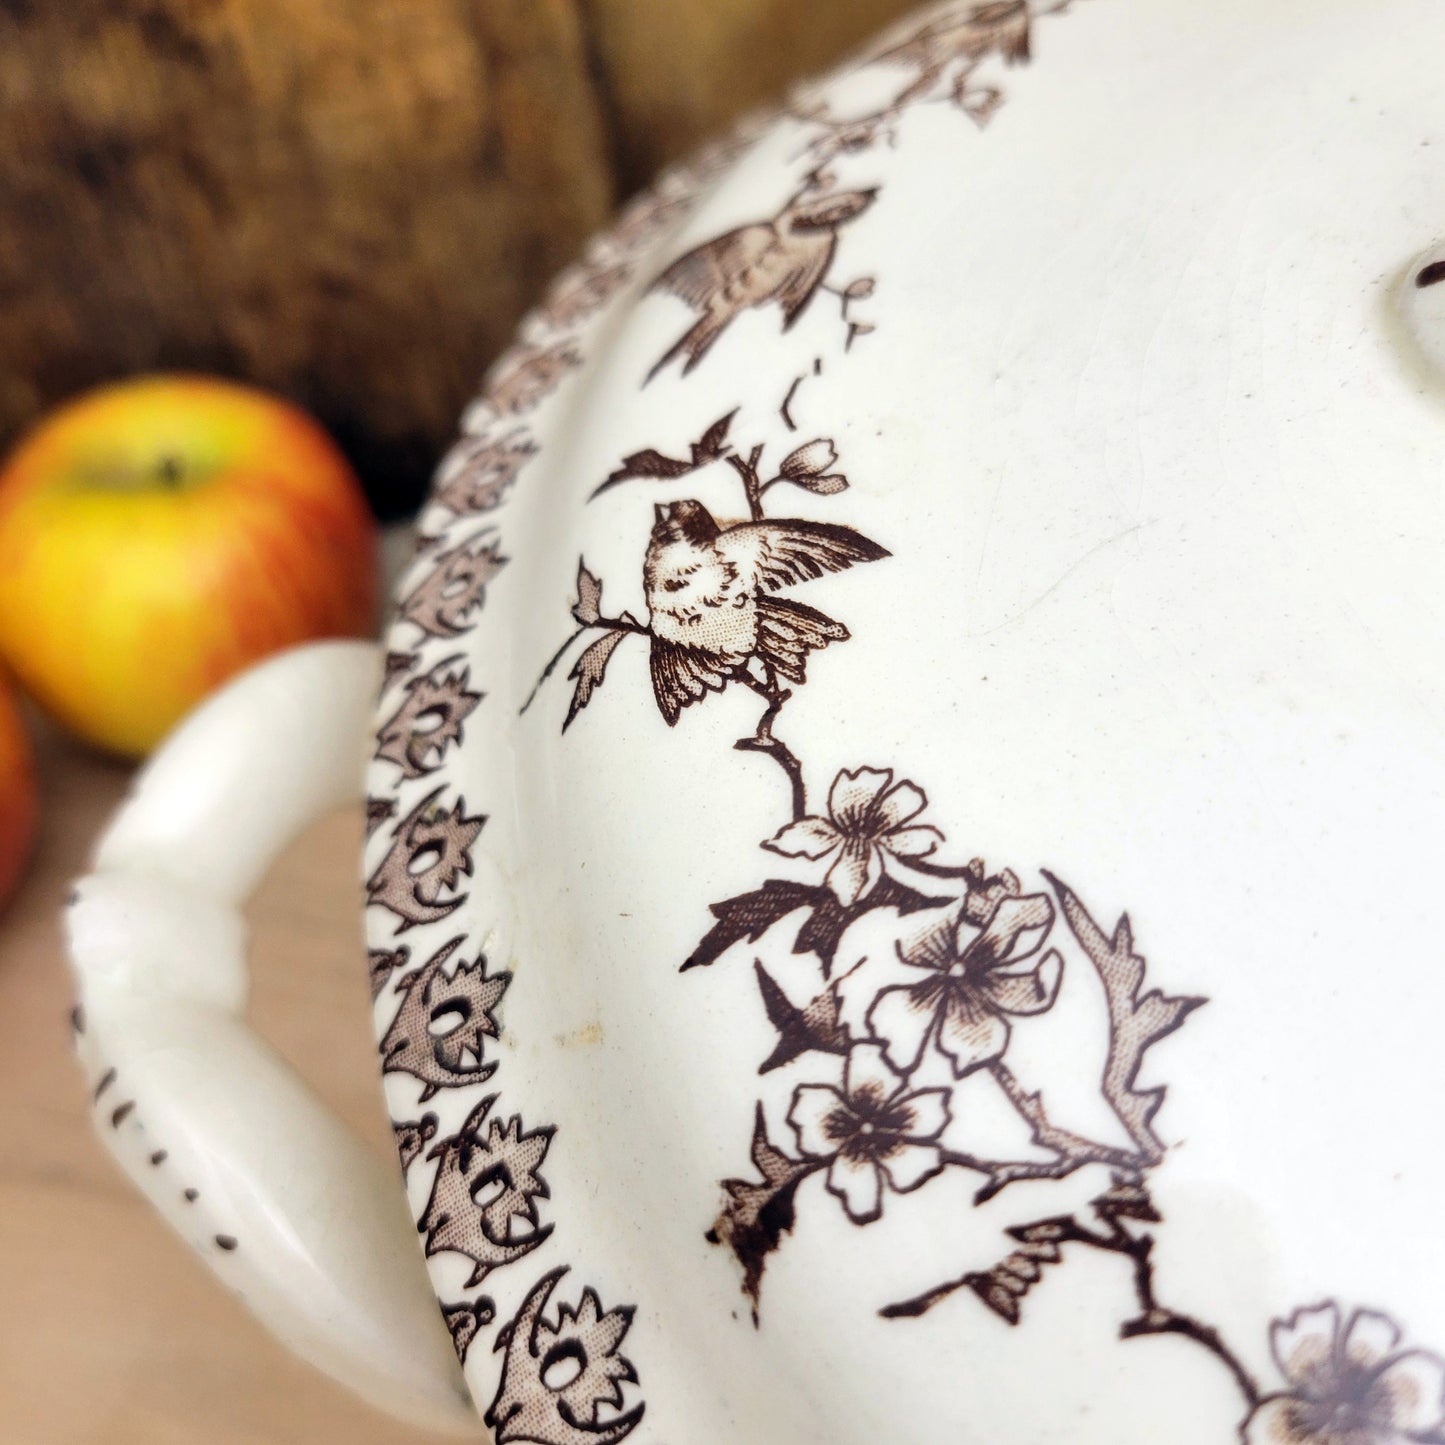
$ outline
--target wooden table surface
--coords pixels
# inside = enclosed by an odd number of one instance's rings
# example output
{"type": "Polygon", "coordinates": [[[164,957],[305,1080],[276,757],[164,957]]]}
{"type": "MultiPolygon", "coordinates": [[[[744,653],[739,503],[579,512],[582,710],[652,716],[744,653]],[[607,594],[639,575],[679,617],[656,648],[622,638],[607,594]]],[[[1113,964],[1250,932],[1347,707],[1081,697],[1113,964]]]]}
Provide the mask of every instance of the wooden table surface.
{"type": "MultiPolygon", "coordinates": [[[[71,1050],[67,1018],[73,996],[57,927],[62,899],[128,784],[129,771],[48,733],[39,741],[45,796],[44,832],[31,871],[0,925],[0,1441],[7,1445],[226,1445],[231,1442],[295,1445],[346,1440],[347,1445],[423,1445],[446,1438],[410,1429],[376,1413],[288,1354],[205,1271],[134,1191],[93,1136],[85,1089],[71,1050]]],[[[370,1033],[357,866],[361,827],[359,811],[323,820],[281,859],[252,901],[253,1019],[344,1119],[381,1152],[391,1149],[370,1033]]]]}

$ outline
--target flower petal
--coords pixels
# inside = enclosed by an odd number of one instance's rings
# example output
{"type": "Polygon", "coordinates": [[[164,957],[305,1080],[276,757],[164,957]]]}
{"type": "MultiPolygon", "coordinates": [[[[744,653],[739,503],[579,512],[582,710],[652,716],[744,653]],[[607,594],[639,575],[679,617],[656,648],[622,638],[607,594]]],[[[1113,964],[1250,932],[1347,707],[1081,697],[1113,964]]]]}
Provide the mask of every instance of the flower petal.
{"type": "Polygon", "coordinates": [[[961,956],[965,955],[986,965],[1023,960],[1037,951],[1054,919],[1053,904],[1045,894],[1005,897],[999,902],[982,933],[970,939],[965,931],[969,925],[960,917],[958,944],[961,956]]]}
{"type": "Polygon", "coordinates": [[[1047,1011],[1055,1001],[1060,987],[1063,961],[1057,950],[1050,950],[1033,971],[1022,973],[1010,973],[998,969],[985,975],[979,985],[1000,1011],[1017,1015],[1031,1015],[1047,1011]]]}
{"type": "Polygon", "coordinates": [[[890,789],[879,799],[876,814],[881,831],[891,831],[909,822],[927,807],[926,793],[911,782],[905,780],[890,789]]]}
{"type": "Polygon", "coordinates": [[[876,1105],[887,1101],[897,1090],[901,1081],[885,1060],[883,1047],[876,1043],[864,1043],[853,1046],[848,1055],[845,1070],[844,1090],[850,1101],[860,1095],[868,1096],[876,1105]]]}
{"type": "Polygon", "coordinates": [[[898,1073],[906,1074],[915,1067],[922,1053],[925,1040],[934,1023],[937,1011],[918,995],[920,991],[910,986],[894,986],[881,991],[868,1011],[866,1021],[872,1035],[882,1042],[889,1063],[898,1073]]]}
{"type": "Polygon", "coordinates": [[[841,1141],[839,1125],[851,1118],[846,1101],[836,1088],[823,1085],[801,1085],[796,1090],[787,1118],[797,1137],[800,1149],[815,1157],[829,1157],[836,1152],[841,1141]]]}
{"type": "Polygon", "coordinates": [[[1320,1305],[1299,1309],[1286,1321],[1275,1321],[1271,1329],[1271,1349],[1278,1367],[1289,1384],[1306,1394],[1327,1392],[1334,1373],[1334,1350],[1340,1327],[1339,1309],[1332,1300],[1320,1305]]]}
{"type": "Polygon", "coordinates": [[[1376,1311],[1359,1309],[1352,1314],[1345,1326],[1343,1348],[1345,1356],[1363,1369],[1372,1370],[1397,1348],[1400,1337],[1400,1328],[1388,1316],[1376,1311]]]}
{"type": "Polygon", "coordinates": [[[944,839],[941,831],[931,826],[922,825],[891,830],[881,840],[882,845],[899,858],[920,858],[931,854],[944,839]]]}
{"type": "Polygon", "coordinates": [[[893,1106],[901,1111],[906,1109],[910,1116],[908,1124],[900,1131],[904,1138],[914,1141],[933,1141],[940,1135],[951,1121],[950,1090],[943,1088],[928,1088],[907,1094],[896,1100],[893,1106]]]}
{"type": "Polygon", "coordinates": [[[826,819],[808,816],[788,824],[760,846],[785,856],[816,860],[838,846],[842,840],[836,828],[826,819]]]}
{"type": "Polygon", "coordinates": [[[850,837],[845,839],[837,858],[829,869],[825,880],[826,884],[845,907],[850,907],[875,886],[882,874],[882,864],[879,849],[868,841],[858,838],[850,837]]]}
{"type": "Polygon", "coordinates": [[[866,957],[833,981],[833,992],[838,1001],[838,1022],[854,1038],[866,1038],[870,1033],[866,1017],[879,989],[889,983],[900,983],[909,977],[897,964],[885,957],[876,958],[866,957]]]}
{"type": "Polygon", "coordinates": [[[952,1062],[955,1076],[960,1078],[971,1071],[1000,1057],[1006,1049],[1010,1034],[1009,1024],[1002,1016],[984,1008],[972,1009],[963,1006],[959,1000],[953,999],[944,1007],[938,1035],[938,1047],[952,1062]]]}
{"type": "Polygon", "coordinates": [[[837,460],[836,450],[830,439],[820,438],[811,441],[795,449],[784,458],[778,472],[790,480],[818,475],[827,471],[837,460]]]}
{"type": "Polygon", "coordinates": [[[844,831],[858,831],[881,793],[888,787],[892,780],[892,771],[861,768],[854,771],[843,770],[836,776],[829,793],[828,811],[836,825],[844,831]]]}
{"type": "Polygon", "coordinates": [[[1384,1368],[1373,1382],[1372,1393],[1383,1392],[1390,1402],[1389,1422],[1398,1430],[1413,1435],[1437,1432],[1445,1421],[1445,1361],[1423,1351],[1411,1351],[1399,1356],[1384,1368]]]}
{"type": "Polygon", "coordinates": [[[1276,1395],[1262,1400],[1242,1426],[1240,1432],[1243,1445],[1333,1445],[1332,1441],[1306,1429],[1300,1418],[1299,1401],[1290,1395],[1276,1395]]]}
{"type": "Polygon", "coordinates": [[[954,910],[950,908],[932,922],[921,927],[910,937],[896,945],[896,953],[900,961],[912,967],[940,971],[945,971],[956,958],[954,944],[957,920],[954,910]]]}
{"type": "Polygon", "coordinates": [[[943,1167],[941,1152],[937,1145],[901,1142],[878,1161],[887,1176],[890,1185],[897,1193],[906,1193],[918,1187],[941,1171],[943,1167]]]}
{"type": "Polygon", "coordinates": [[[827,1189],[841,1199],[848,1216],[855,1224],[867,1224],[881,1216],[881,1181],[879,1167],[870,1159],[855,1159],[841,1153],[834,1158],[828,1172],[827,1189]]]}

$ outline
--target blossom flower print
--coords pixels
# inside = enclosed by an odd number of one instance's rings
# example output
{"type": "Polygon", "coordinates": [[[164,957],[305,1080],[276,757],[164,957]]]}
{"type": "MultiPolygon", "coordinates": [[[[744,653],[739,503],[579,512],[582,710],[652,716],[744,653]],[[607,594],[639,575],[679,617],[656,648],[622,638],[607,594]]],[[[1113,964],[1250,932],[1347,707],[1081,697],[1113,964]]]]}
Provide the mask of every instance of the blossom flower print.
{"type": "Polygon", "coordinates": [[[942,840],[942,834],[934,827],[912,823],[928,804],[925,793],[909,781],[893,782],[893,771],[864,768],[840,771],[830,789],[826,816],[805,816],[785,826],[763,846],[787,857],[803,857],[813,861],[833,857],[825,882],[843,905],[852,906],[876,885],[883,873],[885,852],[905,861],[928,856],[942,840]]]}
{"type": "Polygon", "coordinates": [[[944,1165],[939,1139],[950,1122],[949,1094],[943,1087],[911,1091],[888,1065],[878,1044],[859,1044],[848,1055],[842,1089],[809,1083],[796,1088],[788,1118],[804,1154],[830,1159],[826,1188],[840,1199],[852,1222],[863,1225],[881,1217],[884,1183],[897,1193],[909,1193],[940,1172],[944,1165]]]}
{"type": "Polygon", "coordinates": [[[1054,1003],[1061,980],[1063,959],[1051,949],[1033,967],[1020,967],[1036,957],[1054,920],[1053,904],[1044,894],[1002,897],[982,927],[969,921],[966,910],[948,915],[909,943],[897,945],[897,957],[913,976],[910,981],[881,989],[866,1010],[868,1035],[881,1041],[890,1064],[902,1073],[911,1073],[930,1040],[949,1058],[957,1078],[1002,1058],[1011,1034],[1010,1017],[1045,1013],[1054,1003]]]}
{"type": "Polygon", "coordinates": [[[1445,1361],[1426,1351],[1400,1348],[1401,1331],[1391,1318],[1377,1311],[1357,1310],[1343,1321],[1338,1303],[1331,1301],[1298,1311],[1288,1320],[1276,1321],[1271,1332],[1271,1349],[1288,1389],[1260,1400],[1240,1429],[1243,1445],[1397,1445],[1445,1439],[1445,1361]]]}

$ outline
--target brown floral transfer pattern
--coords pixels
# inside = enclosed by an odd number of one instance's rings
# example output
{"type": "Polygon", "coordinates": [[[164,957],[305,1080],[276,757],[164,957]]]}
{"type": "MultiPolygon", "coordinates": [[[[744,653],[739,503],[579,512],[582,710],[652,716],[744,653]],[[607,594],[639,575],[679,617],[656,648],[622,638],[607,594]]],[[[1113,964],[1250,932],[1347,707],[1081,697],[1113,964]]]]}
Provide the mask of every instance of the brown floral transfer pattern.
{"type": "Polygon", "coordinates": [[[1403,1345],[1399,1325],[1383,1313],[1360,1309],[1345,1317],[1336,1301],[1326,1301],[1273,1324],[1270,1349],[1287,1387],[1258,1401],[1240,1432],[1245,1445],[1402,1445],[1445,1440],[1445,1363],[1437,1355],[1403,1345]]]}
{"type": "Polygon", "coordinates": [[[473,1266],[466,1288],[478,1286],[490,1273],[531,1253],[552,1234],[553,1225],[539,1223],[538,1201],[548,1199],[550,1191],[540,1171],[556,1129],[548,1126],[528,1132],[517,1115],[505,1121],[487,1116],[497,1096],[485,1097],[467,1118],[459,1134],[439,1142],[427,1157],[438,1160],[430,1198],[418,1227],[426,1236],[425,1250],[428,1256],[447,1251],[465,1256],[473,1266]]]}
{"type": "Polygon", "coordinates": [[[471,847],[487,822],[485,816],[467,816],[464,799],[458,796],[449,807],[441,801],[445,788],[436,788],[420,800],[408,815],[391,830],[392,843],[380,865],[366,882],[367,899],[397,917],[397,934],[419,925],[438,922],[453,912],[466,897],[461,880],[472,872],[471,847]]]}
{"type": "Polygon", "coordinates": [[[544,1314],[553,1292],[567,1271],[563,1267],[549,1272],[535,1285],[516,1317],[499,1336],[498,1348],[505,1351],[502,1381],[484,1418],[498,1445],[521,1441],[581,1445],[594,1441],[609,1445],[626,1437],[643,1417],[642,1405],[617,1414],[624,1401],[623,1385],[637,1382],[636,1371],[619,1349],[630,1328],[634,1312],[631,1306],[605,1310],[593,1289],[584,1288],[577,1306],[559,1305],[555,1321],[544,1314]]]}
{"type": "MultiPolygon", "coordinates": [[[[1149,1185],[1168,1148],[1157,1124],[1168,1090],[1141,1082],[1146,1061],[1206,1000],[1158,988],[1126,914],[1106,929],[1061,877],[943,861],[948,843],[919,784],[869,760],[838,767],[824,800],[809,797],[800,756],[779,734],[779,722],[815,651],[849,640],[849,623],[825,611],[827,575],[889,558],[887,547],[849,524],[790,516],[776,504],[792,488],[831,501],[850,489],[835,437],[819,434],[768,463],[766,442],[745,435],[736,397],[709,427],[629,453],[592,492],[594,501],[624,484],[657,490],[651,531],[636,539],[646,615],[607,610],[604,580],[579,559],[572,632],[544,667],[523,712],[570,658],[564,732],[596,701],[613,655],[633,637],[647,648],[652,698],[665,725],[732,686],[758,695],[758,724],[733,746],[773,758],[786,779],[789,812],[760,846],[811,877],[775,877],[711,907],[715,922],[681,966],[684,972],[747,956],[776,1042],[758,1072],[790,1068],[798,1077],[781,1118],[757,1102],[747,1173],[722,1181],[723,1205],[707,1237],[734,1257],[757,1321],[767,1260],[827,1197],[855,1227],[872,1225],[904,1197],[947,1177],[969,1177],[977,1206],[1024,1182],[1062,1181],[1092,1167],[1108,1180],[1084,1207],[1007,1226],[1000,1260],[878,1309],[885,1320],[918,1316],[962,1294],[1011,1328],[1024,1323],[1028,1294],[1081,1249],[1119,1257],[1137,1306],[1117,1327],[1121,1340],[1170,1334],[1208,1353],[1239,1389],[1243,1445],[1390,1445],[1445,1441],[1445,1362],[1402,1344],[1400,1326],[1380,1312],[1325,1303],[1273,1324],[1270,1343],[1285,1386],[1271,1394],[1215,1326],[1162,1300],[1152,1257],[1163,1218],[1149,1185]],[[1014,1039],[1054,1008],[1065,979],[1083,970],[1097,983],[1103,1069],[1075,1086],[1096,1091],[1118,1126],[1105,1140],[1071,1126],[1067,1112],[1015,1070],[1014,1039]],[[969,1147],[972,1103],[987,1092],[1008,1105],[1021,1130],[1018,1155],[999,1156],[969,1147]],[[687,494],[686,477],[721,461],[738,477],[742,520],[727,520],[687,494]],[[768,949],[814,960],[813,995],[792,998],[763,965],[768,949]],[[838,969],[851,930],[864,919],[892,930],[892,948],[838,969]]],[[[835,115],[826,99],[800,92],[789,114],[808,131],[799,183],[781,210],[695,245],[657,275],[650,288],[684,302],[695,318],[643,377],[644,386],[676,360],[685,379],[700,371],[743,310],[776,307],[786,332],[820,294],[838,302],[840,354],[878,327],[879,277],[832,282],[850,234],[887,201],[885,185],[842,187],[833,168],[839,159],[901,144],[902,122],[913,105],[943,101],[985,128],[1006,98],[984,66],[1029,63],[1037,21],[1068,10],[1071,0],[946,5],[886,38],[861,63],[901,73],[893,99],[869,115],[835,115]]],[[[526,1416],[505,1382],[488,1417],[507,1441],[526,1416]]],[[[791,432],[799,393],[829,362],[821,352],[790,384],[776,411],[791,432]]],[[[535,1366],[539,1348],[534,1311],[526,1358],[535,1366]]],[[[506,1341],[509,1381],[517,1339],[506,1341]]]]}
{"type": "Polygon", "coordinates": [[[488,976],[486,956],[479,956],[474,963],[456,962],[449,974],[444,967],[465,940],[459,936],[449,941],[420,968],[403,975],[395,985],[401,1003],[380,1044],[384,1072],[408,1073],[422,1082],[421,1102],[426,1102],[439,1090],[487,1080],[496,1070],[497,1062],[489,1056],[489,1041],[500,1037],[496,1011],[512,977],[504,972],[488,976]]]}
{"type": "Polygon", "coordinates": [[[379,728],[376,757],[396,764],[403,778],[420,778],[438,770],[448,750],[463,740],[463,724],[485,695],[469,689],[470,672],[459,655],[443,660],[427,673],[411,677],[402,690],[404,702],[379,728]]]}
{"type": "Polygon", "coordinates": [[[618,292],[641,281],[640,259],[688,215],[705,187],[754,141],[763,123],[754,117],[624,208],[615,226],[557,280],[464,418],[463,434],[440,465],[389,639],[367,817],[368,832],[385,840],[366,882],[373,942],[383,933],[409,935],[406,942],[372,947],[368,958],[384,1074],[406,1082],[414,1103],[394,1110],[393,1131],[403,1176],[425,1191],[417,1222],[428,1257],[465,1262],[468,1272],[459,1298],[448,1284],[440,1308],[460,1360],[500,1356],[500,1382],[488,1416],[497,1441],[558,1445],[622,1441],[644,1419],[635,1370],[621,1348],[634,1314],[631,1306],[604,1306],[597,1290],[557,1291],[570,1266],[552,1267],[527,1289],[510,1321],[499,1319],[493,1280],[559,1240],[546,1170],[557,1129],[529,1122],[505,1104],[504,1011],[511,976],[458,931],[456,914],[470,895],[474,850],[488,820],[447,785],[445,767],[487,694],[474,684],[464,647],[508,561],[497,522],[539,451],[537,416],[585,360],[585,327],[618,292]]]}

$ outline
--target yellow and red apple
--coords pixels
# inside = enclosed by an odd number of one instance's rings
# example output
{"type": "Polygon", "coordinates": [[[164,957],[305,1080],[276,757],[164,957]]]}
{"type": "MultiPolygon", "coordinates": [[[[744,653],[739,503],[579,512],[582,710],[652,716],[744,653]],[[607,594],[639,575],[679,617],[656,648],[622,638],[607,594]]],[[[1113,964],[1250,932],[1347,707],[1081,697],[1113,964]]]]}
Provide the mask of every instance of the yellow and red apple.
{"type": "Polygon", "coordinates": [[[60,409],[22,440],[0,473],[0,654],[42,705],[87,740],[120,754],[142,756],[202,697],[245,666],[285,646],[322,637],[363,634],[371,630],[376,579],[376,527],[354,473],[327,434],[300,409],[251,388],[203,377],[172,376],[126,382],[88,393],[60,409]]]}
{"type": "Polygon", "coordinates": [[[30,854],[35,834],[38,810],[38,790],[34,761],[28,737],[15,699],[4,677],[0,674],[0,911],[4,908],[14,890],[30,854]]]}

